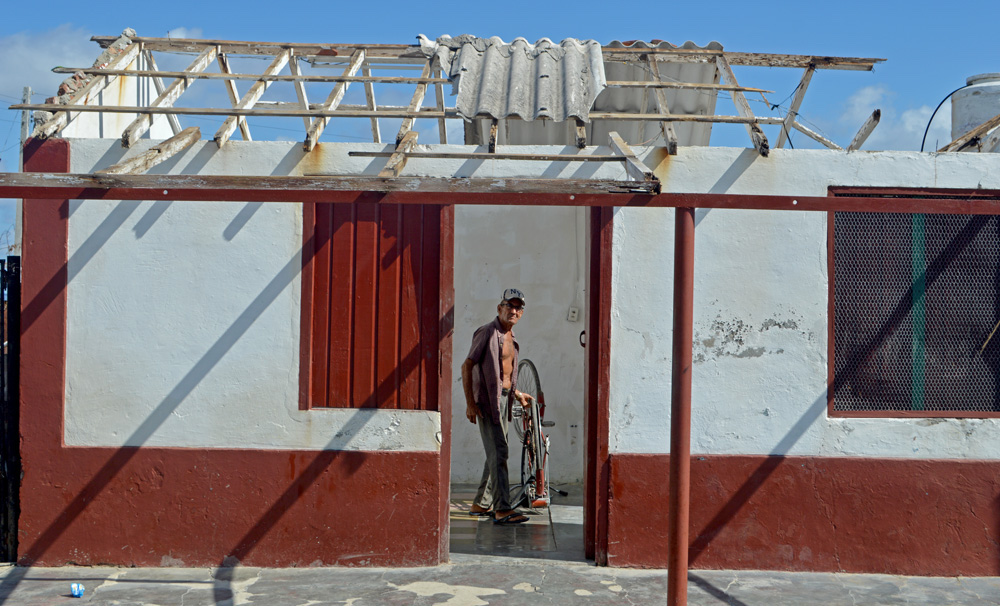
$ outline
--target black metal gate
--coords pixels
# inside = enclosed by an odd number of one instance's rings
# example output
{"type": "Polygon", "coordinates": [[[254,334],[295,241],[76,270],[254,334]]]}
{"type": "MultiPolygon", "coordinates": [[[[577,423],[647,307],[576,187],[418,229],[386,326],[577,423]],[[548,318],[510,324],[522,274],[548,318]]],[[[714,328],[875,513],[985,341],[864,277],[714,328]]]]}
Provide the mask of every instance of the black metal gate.
{"type": "Polygon", "coordinates": [[[21,293],[21,276],[20,257],[10,256],[4,261],[0,259],[0,340],[2,347],[0,354],[0,519],[0,561],[13,562],[17,556],[17,524],[19,512],[19,489],[21,473],[19,434],[19,352],[21,293]]]}

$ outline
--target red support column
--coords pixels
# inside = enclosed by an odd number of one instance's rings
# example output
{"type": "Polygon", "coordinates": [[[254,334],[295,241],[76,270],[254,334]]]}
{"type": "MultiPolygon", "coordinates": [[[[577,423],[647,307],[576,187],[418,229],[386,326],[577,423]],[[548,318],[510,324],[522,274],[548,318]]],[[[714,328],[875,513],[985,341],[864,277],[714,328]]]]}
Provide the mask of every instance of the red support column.
{"type": "Polygon", "coordinates": [[[681,606],[687,604],[688,538],[690,496],[690,441],[693,320],[694,243],[695,229],[693,208],[677,208],[675,219],[674,281],[671,422],[668,534],[668,605],[681,606]]]}

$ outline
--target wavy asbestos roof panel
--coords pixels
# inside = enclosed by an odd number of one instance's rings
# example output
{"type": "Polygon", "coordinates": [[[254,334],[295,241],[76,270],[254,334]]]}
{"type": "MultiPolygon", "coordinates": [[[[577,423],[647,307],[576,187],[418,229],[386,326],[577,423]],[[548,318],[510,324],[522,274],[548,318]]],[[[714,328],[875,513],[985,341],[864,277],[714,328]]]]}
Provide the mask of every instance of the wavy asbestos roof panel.
{"type": "Polygon", "coordinates": [[[419,37],[421,47],[427,57],[436,56],[443,70],[452,81],[458,114],[467,119],[487,117],[497,119],[513,117],[531,121],[545,118],[559,122],[575,117],[587,123],[593,102],[606,87],[605,68],[600,43],[593,40],[566,39],[557,45],[545,37],[532,45],[520,37],[509,44],[496,37],[485,39],[463,34],[455,38],[444,36],[433,42],[423,36],[419,37]]]}

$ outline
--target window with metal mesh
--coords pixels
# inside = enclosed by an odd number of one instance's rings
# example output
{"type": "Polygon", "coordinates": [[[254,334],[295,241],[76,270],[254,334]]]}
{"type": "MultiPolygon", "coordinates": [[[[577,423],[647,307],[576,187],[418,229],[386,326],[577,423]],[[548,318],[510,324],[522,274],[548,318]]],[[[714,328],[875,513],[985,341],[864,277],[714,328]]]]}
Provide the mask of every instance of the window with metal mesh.
{"type": "Polygon", "coordinates": [[[1000,219],[996,216],[835,212],[833,216],[833,257],[834,373],[832,387],[833,411],[854,412],[903,411],[937,413],[978,414],[1000,412],[1000,392],[997,379],[1000,365],[1000,219]]]}

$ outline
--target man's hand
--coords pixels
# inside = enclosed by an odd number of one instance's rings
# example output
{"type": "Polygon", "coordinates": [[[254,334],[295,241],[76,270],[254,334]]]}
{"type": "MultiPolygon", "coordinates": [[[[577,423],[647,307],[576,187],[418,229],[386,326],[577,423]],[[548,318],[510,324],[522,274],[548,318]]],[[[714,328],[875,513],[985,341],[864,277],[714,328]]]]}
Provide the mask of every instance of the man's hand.
{"type": "Polygon", "coordinates": [[[482,415],[481,414],[478,408],[475,404],[467,404],[466,415],[470,422],[475,425],[477,422],[477,417],[482,415]]]}
{"type": "Polygon", "coordinates": [[[522,408],[526,408],[530,407],[530,402],[535,400],[535,398],[529,394],[521,392],[515,392],[515,398],[521,404],[522,408]]]}

